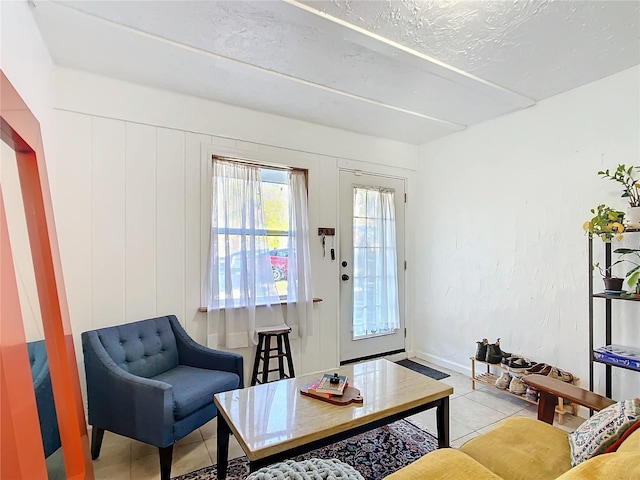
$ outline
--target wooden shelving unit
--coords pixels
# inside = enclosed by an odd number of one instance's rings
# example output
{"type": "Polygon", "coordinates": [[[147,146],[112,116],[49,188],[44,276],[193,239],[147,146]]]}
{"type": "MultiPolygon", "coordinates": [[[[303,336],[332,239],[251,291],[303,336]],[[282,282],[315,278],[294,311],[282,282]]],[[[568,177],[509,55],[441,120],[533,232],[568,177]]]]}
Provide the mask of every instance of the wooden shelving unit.
{"type": "MultiPolygon", "coordinates": [[[[475,357],[470,357],[472,375],[471,379],[472,383],[472,389],[475,389],[477,383],[490,387],[502,393],[525,401],[537,405],[538,402],[530,399],[523,395],[518,395],[511,392],[507,389],[506,390],[500,389],[495,386],[495,382],[500,375],[490,369],[494,368],[501,371],[509,372],[512,375],[519,375],[511,371],[506,367],[501,364],[492,364],[482,361],[476,360],[475,357]],[[486,366],[486,371],[481,373],[476,373],[476,362],[486,366]]],[[[559,398],[555,410],[558,415],[558,423],[563,425],[564,419],[564,415],[568,413],[575,415],[578,406],[574,404],[569,404],[565,405],[563,399],[559,398]]],[[[574,377],[574,381],[572,383],[576,384],[579,379],[574,377]]]]}

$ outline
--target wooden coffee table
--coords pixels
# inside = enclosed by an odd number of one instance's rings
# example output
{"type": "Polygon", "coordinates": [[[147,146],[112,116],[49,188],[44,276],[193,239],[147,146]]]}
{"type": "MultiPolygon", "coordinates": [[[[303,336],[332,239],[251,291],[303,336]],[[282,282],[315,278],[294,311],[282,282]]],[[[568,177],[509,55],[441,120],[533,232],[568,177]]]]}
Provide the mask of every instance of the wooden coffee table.
{"type": "Polygon", "coordinates": [[[319,378],[323,372],[216,394],[213,398],[218,409],[217,432],[217,475],[220,480],[226,479],[228,463],[229,437],[232,432],[249,459],[251,471],[276,462],[310,451],[432,408],[436,407],[438,442],[440,448],[449,447],[449,396],[454,392],[452,387],[389,361],[381,359],[362,363],[348,365],[332,371],[348,376],[350,385],[359,389],[364,399],[363,405],[338,406],[299,394],[300,387],[319,378]]]}

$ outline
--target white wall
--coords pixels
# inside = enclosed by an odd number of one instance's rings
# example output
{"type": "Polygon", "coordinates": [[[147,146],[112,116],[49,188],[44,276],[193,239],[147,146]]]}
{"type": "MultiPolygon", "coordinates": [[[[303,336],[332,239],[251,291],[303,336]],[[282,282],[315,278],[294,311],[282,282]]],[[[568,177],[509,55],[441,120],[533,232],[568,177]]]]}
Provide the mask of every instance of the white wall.
{"type": "MultiPolygon", "coordinates": [[[[424,247],[416,250],[416,289],[423,293],[416,298],[416,350],[421,357],[468,372],[478,339],[502,337],[502,349],[565,368],[581,378],[581,385],[588,385],[588,276],[587,241],[581,226],[591,216],[590,209],[603,202],[625,209],[626,205],[614,183],[598,178],[597,170],[616,167],[618,163],[640,165],[640,66],[623,72],[541,102],[535,107],[491,121],[422,146],[419,153],[418,179],[421,213],[416,220],[416,235],[424,247]]],[[[614,343],[640,346],[640,305],[615,303],[614,309],[624,314],[614,322],[614,343]]],[[[615,369],[614,398],[640,396],[640,374],[615,369]]],[[[602,321],[596,331],[595,346],[604,345],[602,321]]],[[[603,316],[603,305],[598,303],[595,316],[599,321],[603,316]]],[[[595,251],[603,250],[598,240],[595,251]]],[[[596,364],[598,373],[605,369],[596,364]]],[[[601,377],[598,384],[603,393],[601,377]]]]}
{"type": "MultiPolygon", "coordinates": [[[[310,231],[315,232],[319,226],[337,227],[338,167],[413,177],[416,166],[417,147],[352,133],[108,79],[78,71],[56,68],[57,89],[56,118],[59,140],[56,152],[56,193],[54,203],[70,311],[78,350],[81,331],[174,313],[197,341],[206,344],[206,314],[196,312],[201,303],[201,276],[206,257],[208,233],[201,226],[206,207],[201,206],[201,167],[207,153],[219,148],[244,150],[248,157],[269,155],[281,159],[280,163],[309,168],[310,231]]],[[[315,332],[308,340],[292,342],[296,373],[330,369],[339,362],[337,339],[339,271],[338,262],[322,258],[319,237],[311,237],[314,295],[324,300],[314,306],[315,332]]],[[[246,374],[252,365],[254,348],[243,349],[246,374]]]]}
{"type": "MultiPolygon", "coordinates": [[[[55,134],[54,126],[51,120],[53,91],[52,62],[45,44],[36,25],[26,1],[0,1],[0,67],[9,80],[39,121],[41,127],[44,149],[47,153],[55,134]]],[[[25,330],[27,341],[43,339],[43,330],[32,262],[28,241],[25,217],[14,152],[3,142],[0,149],[2,176],[2,189],[9,225],[10,235],[25,330]]]]}
{"type": "Polygon", "coordinates": [[[51,113],[53,90],[52,61],[47,48],[36,25],[27,2],[22,0],[0,2],[0,67],[39,121],[43,135],[45,150],[54,136],[51,120],[51,113]]]}

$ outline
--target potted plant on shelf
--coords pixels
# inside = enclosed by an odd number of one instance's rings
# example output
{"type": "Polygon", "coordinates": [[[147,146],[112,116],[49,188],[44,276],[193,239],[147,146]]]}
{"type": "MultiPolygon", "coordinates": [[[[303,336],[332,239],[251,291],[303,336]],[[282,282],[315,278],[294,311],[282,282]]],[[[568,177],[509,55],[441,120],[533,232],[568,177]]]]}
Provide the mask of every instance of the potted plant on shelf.
{"type": "Polygon", "coordinates": [[[624,277],[612,276],[611,270],[614,265],[620,263],[620,260],[615,262],[607,268],[603,268],[597,261],[594,265],[593,263],[592,269],[595,270],[597,269],[600,273],[602,277],[604,284],[605,293],[612,292],[620,293],[623,291],[622,289],[625,278],[624,277]]]}
{"type": "Polygon", "coordinates": [[[603,204],[599,204],[596,208],[590,210],[594,215],[592,219],[584,223],[583,227],[586,232],[593,236],[599,236],[604,242],[610,242],[615,237],[620,240],[624,231],[624,223],[625,213],[611,208],[603,204]]]}
{"type": "Polygon", "coordinates": [[[613,264],[624,262],[629,262],[633,267],[626,273],[625,278],[630,288],[634,295],[640,294],[640,248],[617,248],[614,252],[622,255],[622,258],[613,264]]]}
{"type": "Polygon", "coordinates": [[[640,166],[632,166],[628,167],[624,164],[619,164],[614,172],[610,172],[610,170],[600,171],[597,173],[603,178],[612,180],[622,185],[622,191],[621,198],[627,198],[629,204],[628,216],[629,226],[635,228],[640,228],[640,166]]]}

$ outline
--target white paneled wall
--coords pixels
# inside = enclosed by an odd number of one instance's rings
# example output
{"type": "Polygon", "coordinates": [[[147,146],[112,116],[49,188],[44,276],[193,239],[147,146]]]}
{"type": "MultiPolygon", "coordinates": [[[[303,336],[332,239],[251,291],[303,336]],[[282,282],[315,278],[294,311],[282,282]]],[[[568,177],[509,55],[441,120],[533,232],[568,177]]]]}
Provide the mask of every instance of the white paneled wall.
{"type": "MultiPolygon", "coordinates": [[[[92,323],[93,288],[92,280],[95,267],[92,262],[92,254],[94,247],[92,240],[92,163],[92,119],[88,116],[58,111],[56,115],[57,141],[50,156],[56,157],[60,160],[56,165],[55,177],[63,179],[64,183],[52,187],[55,219],[70,317],[72,322],[77,355],[81,357],[80,339],[78,334],[83,327],[90,327],[92,323]]],[[[81,380],[85,371],[81,368],[81,380]]]]}
{"type": "Polygon", "coordinates": [[[124,197],[125,201],[124,222],[125,236],[124,240],[125,264],[124,279],[125,285],[136,285],[135,294],[126,290],[124,318],[133,319],[142,319],[150,312],[157,311],[156,287],[157,281],[157,255],[158,247],[156,242],[158,217],[156,203],[156,197],[158,189],[156,160],[157,150],[157,128],[131,123],[125,123],[125,136],[126,140],[125,153],[124,197]]]}
{"type": "MultiPolygon", "coordinates": [[[[245,158],[309,169],[309,225],[313,234],[319,226],[336,227],[339,210],[337,188],[340,167],[410,177],[418,148],[218,104],[66,70],[59,80],[60,95],[55,113],[59,136],[54,155],[56,160],[54,205],[72,323],[82,378],[83,374],[80,332],[166,314],[175,314],[192,337],[204,345],[207,337],[207,315],[198,311],[209,239],[206,164],[212,153],[245,152],[245,158]],[[229,128],[214,111],[234,116],[238,138],[218,136],[219,126],[229,128]],[[145,98],[155,98],[146,111],[135,104],[143,89],[145,98]],[[266,125],[274,134],[268,145],[260,142],[266,125]],[[94,97],[85,97],[97,84],[102,88],[94,97]],[[83,92],[84,98],[70,95],[72,91],[83,92]],[[346,158],[356,152],[361,152],[357,158],[346,158]],[[123,106],[114,112],[114,104],[123,106]],[[345,157],[333,155],[342,151],[345,157]]],[[[323,301],[314,305],[313,337],[291,340],[296,374],[334,368],[338,362],[338,340],[339,264],[322,255],[319,237],[311,235],[311,247],[314,295],[323,301]]],[[[249,376],[254,354],[254,347],[236,350],[245,356],[245,375],[249,376]]]]}
{"type": "Polygon", "coordinates": [[[185,132],[161,128],[157,128],[157,144],[155,178],[156,188],[156,261],[157,268],[156,285],[156,303],[158,312],[175,313],[184,323],[185,315],[185,237],[185,213],[185,164],[196,159],[185,159],[185,132]]]}
{"type": "Polygon", "coordinates": [[[125,285],[125,122],[101,118],[92,118],[91,123],[91,172],[88,181],[91,186],[90,199],[91,210],[89,220],[91,227],[90,241],[93,245],[90,258],[91,270],[92,302],[91,315],[94,324],[109,325],[120,323],[120,319],[124,318],[127,289],[125,285]]]}
{"type": "MultiPolygon", "coordinates": [[[[202,166],[202,161],[186,161],[185,166],[185,223],[186,227],[184,232],[185,248],[185,276],[187,280],[184,296],[184,301],[186,306],[199,305],[201,301],[201,279],[203,275],[203,261],[208,239],[207,230],[202,228],[205,212],[202,212],[201,188],[202,180],[201,176],[202,166]]],[[[186,132],[185,157],[189,159],[202,159],[202,150],[204,146],[212,144],[212,137],[205,135],[195,134],[186,132]]],[[[187,308],[184,315],[187,331],[193,338],[206,339],[206,323],[201,313],[187,308]]]]}
{"type": "MultiPolygon", "coordinates": [[[[80,142],[61,142],[57,154],[60,159],[58,173],[59,187],[56,202],[59,235],[71,315],[79,354],[81,350],[79,333],[87,330],[134,321],[159,315],[175,314],[194,338],[206,344],[206,314],[196,311],[201,304],[201,281],[207,249],[208,232],[203,232],[202,169],[202,152],[215,151],[216,139],[206,135],[62,111],[57,111],[61,138],[81,138],[80,142]]],[[[316,329],[316,340],[309,343],[317,345],[320,341],[335,345],[335,315],[332,322],[316,329]]],[[[296,364],[301,372],[305,368],[323,368],[318,354],[313,360],[301,358],[299,341],[293,341],[296,364]]],[[[335,365],[337,350],[325,349],[325,368],[335,365]]],[[[254,349],[243,349],[248,374],[254,349]]],[[[245,150],[249,147],[259,151],[259,145],[239,142],[245,150]]],[[[224,139],[220,142],[226,146],[237,146],[238,142],[224,139]]],[[[320,209],[312,202],[312,216],[316,217],[320,209]]],[[[316,345],[308,351],[319,353],[316,345]]],[[[327,221],[334,225],[331,213],[327,221]]],[[[310,184],[317,185],[317,180],[312,178],[310,184]]],[[[272,154],[279,149],[268,148],[272,154]]]]}

